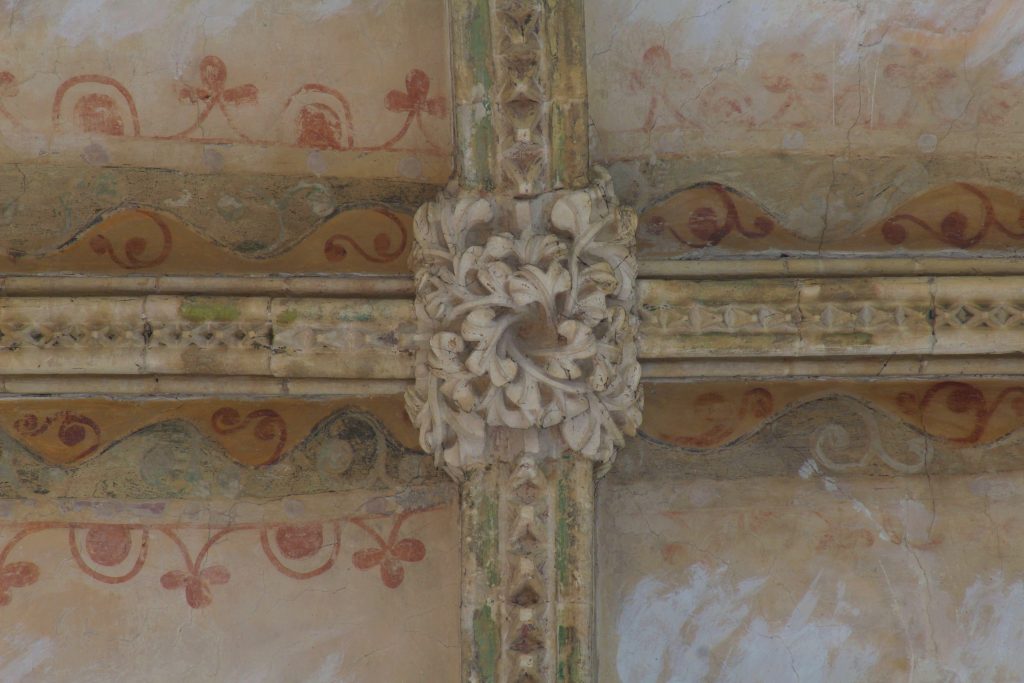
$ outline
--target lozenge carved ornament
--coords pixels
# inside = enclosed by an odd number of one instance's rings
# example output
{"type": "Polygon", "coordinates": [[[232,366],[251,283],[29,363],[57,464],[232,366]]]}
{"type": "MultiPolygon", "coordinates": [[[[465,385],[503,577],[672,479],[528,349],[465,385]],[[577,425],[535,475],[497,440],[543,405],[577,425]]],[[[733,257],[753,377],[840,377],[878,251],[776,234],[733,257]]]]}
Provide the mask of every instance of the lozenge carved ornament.
{"type": "Polygon", "coordinates": [[[624,436],[634,434],[641,418],[642,399],[635,333],[638,325],[635,246],[636,214],[616,202],[607,175],[600,171],[596,183],[583,190],[552,192],[525,201],[450,190],[418,211],[414,224],[413,265],[416,271],[417,313],[420,344],[415,387],[407,393],[407,408],[420,433],[421,446],[452,472],[491,462],[496,452],[572,452],[602,464],[611,461],[624,436]]]}

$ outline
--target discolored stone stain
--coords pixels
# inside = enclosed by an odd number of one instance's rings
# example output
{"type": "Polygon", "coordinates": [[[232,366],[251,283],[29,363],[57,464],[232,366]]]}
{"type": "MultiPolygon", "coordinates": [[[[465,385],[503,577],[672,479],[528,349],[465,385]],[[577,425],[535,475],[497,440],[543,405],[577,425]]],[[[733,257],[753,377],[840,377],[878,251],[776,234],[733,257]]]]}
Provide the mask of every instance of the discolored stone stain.
{"type": "Polygon", "coordinates": [[[180,310],[182,317],[191,322],[200,322],[215,321],[222,322],[239,320],[241,313],[240,309],[232,304],[208,301],[197,299],[188,299],[182,303],[180,310]]]}
{"type": "Polygon", "coordinates": [[[489,586],[496,587],[500,585],[501,579],[498,554],[498,528],[499,524],[498,511],[498,502],[491,498],[485,497],[476,501],[477,507],[475,517],[476,524],[474,528],[471,544],[477,563],[487,580],[489,586]]]}
{"type": "Polygon", "coordinates": [[[473,660],[469,664],[481,683],[497,683],[497,664],[500,652],[500,632],[489,605],[484,605],[474,611],[472,628],[473,638],[473,660]]]}
{"type": "Polygon", "coordinates": [[[283,325],[289,325],[297,320],[300,316],[299,310],[289,308],[279,314],[276,319],[276,323],[283,325]]]}

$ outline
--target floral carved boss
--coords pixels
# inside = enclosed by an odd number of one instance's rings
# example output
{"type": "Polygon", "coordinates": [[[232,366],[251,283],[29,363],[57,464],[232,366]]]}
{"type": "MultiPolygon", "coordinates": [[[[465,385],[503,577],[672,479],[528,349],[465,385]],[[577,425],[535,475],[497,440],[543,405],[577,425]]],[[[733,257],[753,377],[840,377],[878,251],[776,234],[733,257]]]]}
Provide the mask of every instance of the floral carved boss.
{"type": "Polygon", "coordinates": [[[531,199],[485,196],[469,191],[449,191],[416,213],[413,257],[417,290],[416,306],[420,337],[416,384],[407,395],[408,410],[420,433],[421,445],[451,471],[458,472],[490,461],[496,452],[555,453],[571,452],[603,464],[609,463],[624,436],[636,433],[642,404],[635,332],[637,325],[636,303],[635,212],[617,205],[606,174],[599,173],[598,181],[587,189],[547,193],[531,199]]]}

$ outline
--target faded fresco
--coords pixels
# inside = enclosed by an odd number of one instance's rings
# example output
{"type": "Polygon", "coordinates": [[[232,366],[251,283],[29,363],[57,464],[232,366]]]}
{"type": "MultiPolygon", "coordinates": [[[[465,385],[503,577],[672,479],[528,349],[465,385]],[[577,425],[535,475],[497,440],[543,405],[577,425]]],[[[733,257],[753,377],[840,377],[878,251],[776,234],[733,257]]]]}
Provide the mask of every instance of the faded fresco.
{"type": "Polygon", "coordinates": [[[227,272],[393,272],[405,270],[411,213],[447,179],[451,166],[450,86],[443,3],[432,0],[399,3],[376,0],[261,0],[142,2],[111,0],[47,0],[0,4],[3,45],[0,58],[0,255],[14,272],[184,273],[213,271],[212,258],[227,272]]]}
{"type": "Polygon", "coordinates": [[[860,382],[819,381],[647,383],[644,424],[598,489],[598,628],[601,682],[660,683],[691,681],[866,681],[953,682],[1014,680],[1023,661],[1017,647],[1024,622],[1024,569],[1011,541],[1023,520],[1018,513],[1024,486],[1019,459],[1024,388],[1011,380],[919,380],[860,382]]]}
{"type": "Polygon", "coordinates": [[[606,485],[601,492],[599,615],[601,682],[658,683],[693,681],[851,682],[870,681],[1016,681],[1023,660],[1019,647],[1024,621],[1024,582],[1021,578],[1021,557],[1011,541],[1023,521],[1020,514],[1021,475],[896,478],[833,478],[810,468],[804,478],[717,481],[698,479],[661,484],[606,485]]]}
{"type": "Polygon", "coordinates": [[[150,681],[381,681],[456,680],[458,667],[458,512],[454,485],[423,454],[409,447],[416,442],[397,397],[346,399],[26,399],[0,402],[0,592],[0,680],[61,682],[150,681]]]}
{"type": "Polygon", "coordinates": [[[871,2],[734,0],[589,0],[587,5],[590,100],[595,161],[611,166],[619,192],[645,209],[659,205],[647,222],[650,255],[746,252],[997,250],[1019,247],[1024,231],[1020,218],[1021,186],[1014,170],[1015,134],[1024,128],[1024,56],[1018,38],[1024,28],[1024,7],[1014,0],[925,3],[897,0],[871,2]],[[927,191],[942,204],[923,215],[911,204],[927,191]],[[750,219],[739,218],[740,204],[750,205],[750,219]]]}
{"type": "Polygon", "coordinates": [[[152,166],[211,172],[249,170],[256,160],[261,171],[354,176],[350,165],[360,154],[377,153],[378,176],[419,179],[430,158],[450,156],[450,144],[444,16],[436,2],[392,3],[375,0],[306,0],[284,3],[273,0],[178,0],[156,3],[109,0],[47,0],[32,3],[8,2],[2,12],[6,46],[0,72],[3,160],[23,160],[45,155],[48,161],[123,165],[142,154],[152,166]],[[159,161],[154,165],[148,158],[154,151],[159,161]]]}
{"type": "Polygon", "coordinates": [[[458,668],[458,558],[457,509],[450,488],[394,496],[360,493],[324,496],[291,496],[257,504],[234,501],[199,505],[178,500],[133,503],[124,501],[8,501],[0,511],[0,612],[0,680],[97,683],[115,680],[162,682],[176,680],[245,683],[261,681],[354,682],[456,680],[458,668]]]}

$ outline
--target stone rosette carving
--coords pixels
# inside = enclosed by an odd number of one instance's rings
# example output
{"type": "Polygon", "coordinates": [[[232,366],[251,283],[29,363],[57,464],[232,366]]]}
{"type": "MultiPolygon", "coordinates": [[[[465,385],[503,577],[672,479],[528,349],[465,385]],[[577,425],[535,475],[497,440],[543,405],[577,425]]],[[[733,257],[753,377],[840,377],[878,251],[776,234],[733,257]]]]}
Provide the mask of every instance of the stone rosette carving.
{"type": "Polygon", "coordinates": [[[571,453],[608,464],[625,436],[634,434],[641,419],[642,398],[635,332],[638,326],[635,246],[636,214],[616,203],[607,174],[598,170],[596,181],[587,189],[547,193],[531,199],[500,198],[451,189],[416,213],[412,261],[416,276],[419,341],[416,384],[407,394],[407,408],[420,433],[421,445],[449,470],[458,471],[490,462],[498,452],[571,453]]]}

